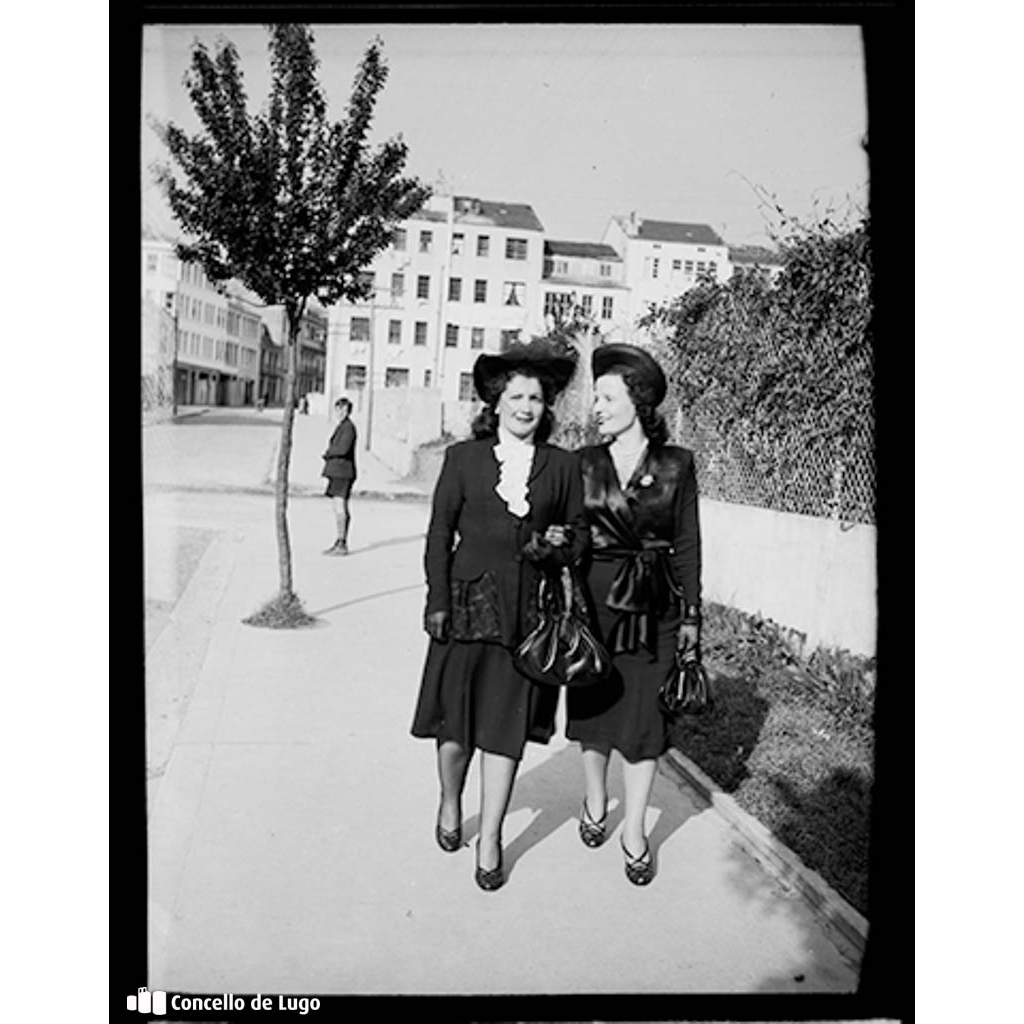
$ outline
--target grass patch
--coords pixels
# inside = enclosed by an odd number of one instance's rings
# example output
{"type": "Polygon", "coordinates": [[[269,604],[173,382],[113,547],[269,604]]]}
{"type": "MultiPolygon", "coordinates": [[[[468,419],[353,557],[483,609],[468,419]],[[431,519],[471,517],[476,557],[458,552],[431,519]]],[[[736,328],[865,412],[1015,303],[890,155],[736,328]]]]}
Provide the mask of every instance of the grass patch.
{"type": "Polygon", "coordinates": [[[871,790],[873,782],[874,738],[872,729],[875,661],[834,650],[817,650],[806,662],[797,657],[784,630],[769,620],[710,603],[705,610],[702,638],[703,655],[715,686],[716,708],[713,715],[682,720],[671,728],[672,745],[680,750],[860,911],[866,914],[871,790]]]}
{"type": "Polygon", "coordinates": [[[265,604],[256,612],[241,621],[245,624],[264,628],[281,629],[296,629],[315,625],[319,621],[306,612],[301,600],[293,593],[279,594],[265,604]]]}

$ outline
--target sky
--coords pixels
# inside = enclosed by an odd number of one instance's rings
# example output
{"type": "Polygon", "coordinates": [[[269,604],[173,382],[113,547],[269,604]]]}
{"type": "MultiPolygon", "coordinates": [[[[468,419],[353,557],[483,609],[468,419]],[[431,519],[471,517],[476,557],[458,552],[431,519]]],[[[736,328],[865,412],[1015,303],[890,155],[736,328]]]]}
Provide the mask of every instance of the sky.
{"type": "MultiPolygon", "coordinates": [[[[410,149],[406,171],[433,185],[441,174],[456,193],[532,205],[550,239],[599,242],[611,216],[635,211],[642,218],[709,224],[730,244],[767,244],[773,220],[757,193],[774,195],[787,213],[809,220],[831,207],[842,213],[867,206],[868,169],[861,141],[867,131],[866,88],[860,30],[857,26],[629,24],[314,25],[315,48],[332,119],[342,118],[359,61],[373,37],[379,34],[391,73],[378,101],[371,142],[401,134],[410,149]]],[[[142,111],[194,131],[198,126],[182,83],[194,38],[213,50],[219,38],[229,38],[239,50],[251,112],[260,109],[270,90],[266,31],[261,25],[146,25],[143,38],[142,111]]],[[[173,223],[145,168],[166,154],[151,128],[142,124],[143,222],[173,232],[173,223]]]]}

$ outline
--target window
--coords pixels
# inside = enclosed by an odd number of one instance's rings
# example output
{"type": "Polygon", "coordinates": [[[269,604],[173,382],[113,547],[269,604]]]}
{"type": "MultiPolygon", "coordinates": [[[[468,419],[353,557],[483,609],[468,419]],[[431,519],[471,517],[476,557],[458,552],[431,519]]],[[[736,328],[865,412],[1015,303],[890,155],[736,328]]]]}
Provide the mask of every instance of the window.
{"type": "Polygon", "coordinates": [[[686,274],[693,274],[694,270],[694,262],[691,260],[686,260],[684,268],[686,274]]]}
{"type": "Polygon", "coordinates": [[[698,275],[705,273],[705,261],[698,261],[696,265],[698,275]]]}
{"type": "Polygon", "coordinates": [[[501,331],[500,338],[500,348],[503,352],[508,346],[518,342],[520,335],[520,329],[507,329],[501,331]]]}
{"type": "Polygon", "coordinates": [[[553,264],[553,271],[555,274],[568,275],[568,261],[562,260],[555,260],[553,264]]]}
{"type": "Polygon", "coordinates": [[[401,334],[402,322],[399,320],[389,320],[388,344],[401,344],[401,334]]]}
{"type": "Polygon", "coordinates": [[[398,228],[394,232],[392,242],[393,248],[397,251],[405,251],[407,246],[407,233],[405,229],[398,228]]]}
{"type": "Polygon", "coordinates": [[[358,274],[358,281],[360,286],[372,290],[375,283],[375,276],[373,271],[363,271],[358,274]]]}
{"type": "Polygon", "coordinates": [[[710,261],[708,264],[709,271],[711,275],[717,277],[717,266],[716,261],[710,261]]]}
{"type": "Polygon", "coordinates": [[[674,259],[672,262],[672,268],[673,272],[679,271],[682,266],[682,261],[678,259],[674,259]]]}
{"type": "Polygon", "coordinates": [[[607,263],[601,263],[599,267],[599,275],[602,277],[611,277],[612,273],[612,268],[611,264],[607,263]]]}
{"type": "Polygon", "coordinates": [[[385,371],[385,380],[384,384],[385,388],[400,388],[409,386],[409,372],[408,368],[387,367],[385,371]]]}
{"type": "Polygon", "coordinates": [[[613,298],[610,296],[606,296],[602,298],[602,310],[601,315],[602,319],[611,319],[613,314],[613,298]]]}
{"type": "Polygon", "coordinates": [[[544,300],[544,312],[545,316],[559,313],[567,310],[571,307],[572,297],[570,293],[562,292],[546,292],[544,300]]]}
{"type": "Polygon", "coordinates": [[[452,244],[451,251],[453,255],[459,255],[463,253],[464,233],[457,232],[452,235],[452,244]]]}
{"type": "Polygon", "coordinates": [[[462,279],[453,277],[449,279],[448,300],[456,302],[461,301],[462,279]]]}
{"type": "Polygon", "coordinates": [[[581,299],[581,307],[584,314],[588,316],[592,314],[593,300],[593,296],[589,294],[584,294],[581,299]]]}
{"type": "Polygon", "coordinates": [[[370,322],[369,318],[363,317],[352,317],[350,321],[350,341],[355,342],[366,342],[370,340],[370,322]]]}
{"type": "Polygon", "coordinates": [[[399,273],[393,273],[391,279],[391,292],[393,298],[400,298],[404,296],[404,275],[399,273]]]}
{"type": "Polygon", "coordinates": [[[423,376],[423,388],[430,388],[432,381],[432,371],[429,369],[425,369],[423,376]]]}
{"type": "Polygon", "coordinates": [[[489,256],[489,236],[485,235],[480,235],[477,239],[477,257],[485,257],[489,256]]]}
{"type": "Polygon", "coordinates": [[[652,262],[652,271],[651,275],[654,279],[658,278],[660,261],[659,258],[654,258],[652,262]]]}
{"type": "Polygon", "coordinates": [[[414,345],[427,345],[427,322],[415,322],[414,333],[414,345]]]}
{"type": "Polygon", "coordinates": [[[225,356],[225,342],[219,339],[216,343],[216,359],[219,361],[223,361],[225,356]]]}
{"type": "Polygon", "coordinates": [[[226,312],[224,309],[218,308],[216,312],[216,326],[223,328],[226,323],[226,312]]]}
{"type": "Polygon", "coordinates": [[[706,252],[706,248],[704,247],[698,247],[697,250],[698,253],[702,253],[706,252]]]}
{"type": "Polygon", "coordinates": [[[458,341],[458,325],[452,324],[446,324],[445,341],[446,347],[457,347],[458,341]]]}
{"type": "Polygon", "coordinates": [[[505,282],[503,288],[503,305],[522,306],[524,303],[525,282],[505,282]]]}
{"type": "Polygon", "coordinates": [[[459,401],[471,401],[474,397],[474,386],[472,373],[462,372],[459,378],[459,401]]]}
{"type": "Polygon", "coordinates": [[[525,260],[527,256],[527,242],[525,239],[510,238],[506,239],[505,255],[507,259],[521,260],[525,260]]]}
{"type": "Polygon", "coordinates": [[[147,273],[155,273],[157,270],[158,262],[158,258],[157,254],[147,254],[146,259],[146,269],[147,273]]]}
{"type": "Polygon", "coordinates": [[[360,390],[364,388],[366,384],[366,365],[350,364],[346,366],[345,383],[345,390],[360,390]]]}
{"type": "Polygon", "coordinates": [[[474,302],[482,303],[486,302],[487,292],[487,281],[478,279],[474,283],[474,302]]]}
{"type": "MultiPolygon", "coordinates": [[[[203,355],[207,358],[213,358],[214,354],[214,346],[213,339],[209,338],[203,338],[203,355]]],[[[196,346],[196,354],[198,354],[198,344],[199,340],[198,336],[195,336],[196,346]]]]}
{"type": "Polygon", "coordinates": [[[214,324],[214,319],[215,309],[213,305],[209,303],[204,303],[204,322],[210,324],[214,324]]]}
{"type": "Polygon", "coordinates": [[[238,343],[229,342],[226,344],[225,357],[225,361],[230,365],[238,365],[238,343]]]}
{"type": "Polygon", "coordinates": [[[471,349],[482,349],[484,346],[484,327],[471,327],[471,349]]]}
{"type": "Polygon", "coordinates": [[[417,280],[417,299],[429,299],[429,287],[430,279],[429,275],[418,275],[417,280]]]}
{"type": "Polygon", "coordinates": [[[432,231],[422,230],[419,235],[419,251],[422,253],[427,253],[431,252],[433,235],[432,231]]]}

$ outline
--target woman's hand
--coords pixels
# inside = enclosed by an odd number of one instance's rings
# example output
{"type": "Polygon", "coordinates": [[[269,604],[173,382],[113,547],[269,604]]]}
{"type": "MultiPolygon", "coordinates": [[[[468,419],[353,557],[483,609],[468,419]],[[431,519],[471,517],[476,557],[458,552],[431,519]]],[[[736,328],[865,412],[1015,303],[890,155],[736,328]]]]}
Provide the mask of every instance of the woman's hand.
{"type": "Polygon", "coordinates": [[[437,611],[425,614],[424,619],[424,629],[432,639],[444,643],[448,639],[449,621],[449,612],[442,610],[437,611]]]}
{"type": "Polygon", "coordinates": [[[677,652],[685,659],[689,660],[695,658],[700,637],[700,625],[695,623],[691,624],[684,623],[679,626],[677,637],[677,652]]]}
{"type": "Polygon", "coordinates": [[[543,536],[543,540],[548,544],[554,547],[560,547],[565,546],[568,542],[568,532],[566,527],[562,525],[552,525],[548,527],[543,536]]]}

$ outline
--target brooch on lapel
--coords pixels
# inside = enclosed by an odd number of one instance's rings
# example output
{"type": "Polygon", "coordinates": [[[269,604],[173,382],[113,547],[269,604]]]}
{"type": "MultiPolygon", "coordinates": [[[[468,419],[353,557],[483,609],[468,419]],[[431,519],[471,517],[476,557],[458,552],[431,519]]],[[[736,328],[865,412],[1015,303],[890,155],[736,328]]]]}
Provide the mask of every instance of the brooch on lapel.
{"type": "Polygon", "coordinates": [[[654,481],[654,476],[648,473],[642,476],[638,481],[638,485],[645,488],[650,487],[654,481]]]}

